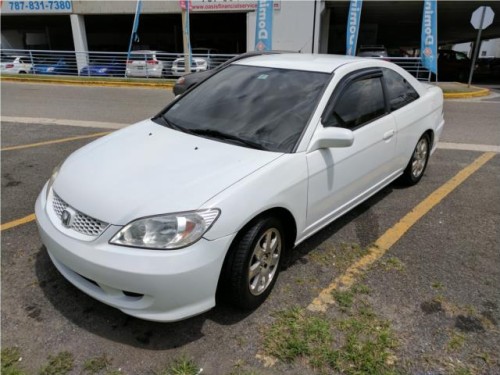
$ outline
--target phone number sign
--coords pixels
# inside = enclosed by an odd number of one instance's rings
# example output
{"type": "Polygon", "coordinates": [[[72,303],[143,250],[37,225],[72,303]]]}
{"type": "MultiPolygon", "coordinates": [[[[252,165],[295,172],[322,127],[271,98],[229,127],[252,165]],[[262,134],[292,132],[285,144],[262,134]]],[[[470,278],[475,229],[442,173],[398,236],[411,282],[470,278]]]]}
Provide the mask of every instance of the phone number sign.
{"type": "Polygon", "coordinates": [[[72,13],[73,9],[72,2],[71,0],[4,0],[0,1],[2,14],[44,14],[51,13],[49,14],[58,13],[72,13]]]}

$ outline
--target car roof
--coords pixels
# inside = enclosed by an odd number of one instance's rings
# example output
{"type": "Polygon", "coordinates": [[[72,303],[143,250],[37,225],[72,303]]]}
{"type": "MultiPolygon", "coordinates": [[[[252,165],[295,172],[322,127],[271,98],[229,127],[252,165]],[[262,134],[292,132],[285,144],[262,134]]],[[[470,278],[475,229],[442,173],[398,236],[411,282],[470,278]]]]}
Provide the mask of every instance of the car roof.
{"type": "Polygon", "coordinates": [[[232,64],[240,65],[244,65],[262,67],[279,68],[295,70],[316,71],[318,72],[331,73],[340,66],[353,62],[362,61],[362,59],[357,57],[338,55],[286,53],[284,54],[276,54],[253,56],[236,61],[232,64]]]}

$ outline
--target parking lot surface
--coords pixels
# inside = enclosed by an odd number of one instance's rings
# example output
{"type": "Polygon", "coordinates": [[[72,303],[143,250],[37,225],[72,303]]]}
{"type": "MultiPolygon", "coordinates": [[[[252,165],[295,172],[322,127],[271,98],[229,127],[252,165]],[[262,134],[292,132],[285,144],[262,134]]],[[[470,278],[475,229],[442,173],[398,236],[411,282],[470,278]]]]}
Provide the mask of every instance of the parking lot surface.
{"type": "Polygon", "coordinates": [[[2,121],[2,259],[2,349],[16,350],[22,360],[14,364],[29,374],[36,374],[55,357],[66,360],[69,373],[113,373],[136,374],[159,373],[183,361],[203,370],[202,374],[381,374],[398,373],[421,374],[499,374],[500,268],[499,228],[500,220],[500,158],[494,150],[500,145],[500,106],[491,101],[445,102],[446,129],[442,139],[453,148],[439,148],[432,158],[423,180],[411,189],[392,184],[379,193],[302,244],[286,257],[284,266],[270,299],[254,312],[242,313],[226,306],[219,306],[204,314],[181,322],[166,324],[148,322],[132,318],[85,295],[66,281],[55,269],[39,239],[32,215],[35,199],[54,167],[75,150],[112,129],[96,126],[100,122],[131,123],[154,114],[172,98],[171,93],[154,90],[66,87],[2,83],[2,116],[9,116],[9,122],[2,121]],[[10,95],[35,104],[40,96],[65,98],[63,109],[60,101],[46,102],[44,110],[12,105],[10,95]],[[89,126],[40,125],[35,118],[88,121],[89,126]],[[422,216],[403,231],[398,226],[406,215],[424,209],[422,216]],[[389,229],[397,241],[386,248],[374,245],[389,229]],[[326,289],[332,301],[315,310],[309,307],[326,289]],[[462,144],[490,147],[491,151],[472,151],[462,144]],[[98,359],[107,364],[91,371],[88,365],[98,359]],[[328,290],[339,278],[351,282],[328,290]],[[33,117],[32,123],[14,121],[16,117],[33,117]],[[354,278],[341,278],[354,271],[354,278]]]}

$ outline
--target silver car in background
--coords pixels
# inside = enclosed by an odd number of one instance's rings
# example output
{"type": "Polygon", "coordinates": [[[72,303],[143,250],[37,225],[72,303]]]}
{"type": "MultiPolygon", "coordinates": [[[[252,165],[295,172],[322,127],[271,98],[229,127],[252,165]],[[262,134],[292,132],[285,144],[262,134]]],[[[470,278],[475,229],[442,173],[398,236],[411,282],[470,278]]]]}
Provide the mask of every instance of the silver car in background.
{"type": "Polygon", "coordinates": [[[159,51],[145,50],[138,50],[132,52],[128,58],[126,62],[126,76],[129,77],[162,78],[165,66],[165,62],[161,60],[158,55],[163,53],[159,51]]]}

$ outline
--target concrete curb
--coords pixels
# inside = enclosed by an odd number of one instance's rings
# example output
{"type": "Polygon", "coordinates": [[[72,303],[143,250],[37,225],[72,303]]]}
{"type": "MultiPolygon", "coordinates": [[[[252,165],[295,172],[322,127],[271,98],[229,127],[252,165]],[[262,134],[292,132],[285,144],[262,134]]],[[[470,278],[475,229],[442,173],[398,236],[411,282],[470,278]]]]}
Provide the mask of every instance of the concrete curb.
{"type": "MultiPolygon", "coordinates": [[[[85,80],[82,81],[62,79],[39,79],[32,77],[27,78],[21,77],[9,77],[1,76],[0,81],[22,82],[48,84],[62,84],[84,86],[94,86],[117,87],[131,87],[157,89],[166,89],[171,88],[176,84],[173,82],[158,83],[134,82],[116,81],[116,82],[96,80],[89,81],[85,80]]],[[[444,99],[458,99],[480,97],[487,96],[490,94],[490,90],[472,86],[476,91],[450,92],[444,92],[444,99]]],[[[464,90],[468,88],[463,84],[457,82],[456,85],[464,86],[464,90]]]]}
{"type": "Polygon", "coordinates": [[[443,92],[443,95],[445,99],[457,99],[470,98],[487,96],[491,93],[489,89],[472,86],[470,88],[466,85],[458,82],[455,83],[455,85],[460,87],[461,85],[464,89],[464,91],[460,92],[443,92]],[[475,91],[466,91],[469,90],[472,89],[475,91]]]}
{"type": "Polygon", "coordinates": [[[119,81],[115,82],[107,81],[101,81],[97,80],[93,81],[79,81],[75,80],[53,79],[44,79],[16,77],[8,77],[2,76],[0,81],[21,82],[33,83],[48,84],[61,84],[83,86],[96,86],[119,87],[135,87],[144,88],[159,89],[172,88],[175,84],[174,82],[156,83],[130,82],[119,81]]]}

